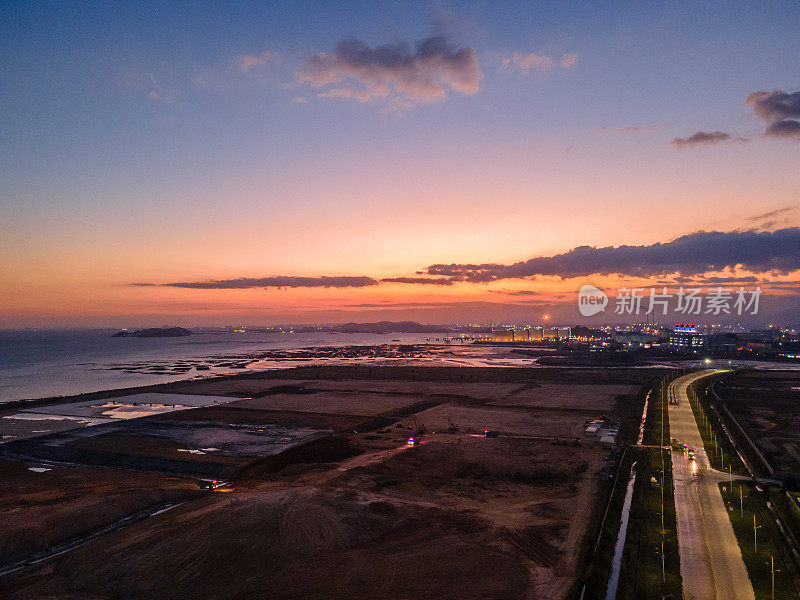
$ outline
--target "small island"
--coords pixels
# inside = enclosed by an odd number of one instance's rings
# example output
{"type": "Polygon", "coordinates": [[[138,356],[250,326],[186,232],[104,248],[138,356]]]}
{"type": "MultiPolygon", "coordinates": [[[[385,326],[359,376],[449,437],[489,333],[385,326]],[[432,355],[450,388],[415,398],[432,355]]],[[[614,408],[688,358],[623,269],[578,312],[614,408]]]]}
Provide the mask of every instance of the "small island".
{"type": "Polygon", "coordinates": [[[112,337],[138,337],[142,338],[165,337],[181,337],[193,335],[193,331],[180,327],[163,327],[161,328],[153,328],[139,329],[131,331],[127,330],[120,331],[112,335],[112,337]]]}

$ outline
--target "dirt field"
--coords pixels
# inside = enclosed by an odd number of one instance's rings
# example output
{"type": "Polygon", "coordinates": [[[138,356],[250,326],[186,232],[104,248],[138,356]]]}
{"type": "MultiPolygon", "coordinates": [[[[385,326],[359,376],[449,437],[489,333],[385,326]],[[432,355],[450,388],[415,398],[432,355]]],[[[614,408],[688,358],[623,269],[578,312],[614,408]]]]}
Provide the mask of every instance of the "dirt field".
{"type": "MultiPolygon", "coordinates": [[[[169,598],[528,598],[559,599],[567,597],[588,552],[590,525],[603,501],[598,492],[608,476],[609,450],[582,436],[586,419],[604,416],[623,422],[623,435],[634,437],[641,412],[641,388],[655,373],[648,371],[529,370],[527,381],[502,369],[405,369],[393,380],[370,379],[368,375],[387,376],[360,366],[348,374],[336,366],[319,379],[257,378],[208,383],[208,391],[220,395],[232,390],[255,398],[163,415],[157,418],[188,425],[194,420],[316,427],[326,423],[336,434],[247,465],[228,493],[214,493],[93,541],[32,572],[0,579],[0,586],[17,597],[169,598]],[[420,446],[410,446],[405,440],[425,429],[420,446]],[[478,436],[485,428],[498,431],[497,439],[478,436]]],[[[180,448],[164,439],[98,437],[95,443],[134,453],[177,453],[180,448]]],[[[197,382],[180,393],[200,393],[197,382]]],[[[208,460],[207,456],[187,454],[186,459],[208,460]]]]}
{"type": "Polygon", "coordinates": [[[800,478],[800,370],[787,371],[744,371],[727,376],[715,385],[715,391],[725,402],[731,412],[753,441],[776,472],[790,474],[795,478],[800,478]]]}
{"type": "Polygon", "coordinates": [[[151,505],[180,499],[196,494],[196,482],[185,478],[158,474],[80,467],[59,467],[41,472],[30,471],[27,464],[0,459],[0,520],[2,527],[0,538],[0,563],[12,562],[23,558],[25,554],[39,547],[49,545],[86,531],[98,528],[151,505]]]}
{"type": "Polygon", "coordinates": [[[205,507],[177,510],[96,541],[61,558],[54,569],[46,569],[12,580],[19,597],[35,597],[66,589],[77,596],[146,598],[161,597],[257,597],[267,589],[271,598],[332,598],[347,590],[348,598],[525,598],[532,589],[538,598],[560,598],[570,585],[593,500],[593,480],[584,476],[597,468],[600,457],[589,448],[569,449],[507,440],[451,436],[392,454],[387,460],[370,463],[361,454],[353,460],[359,466],[297,472],[288,468],[273,482],[248,485],[243,491],[217,496],[205,507]],[[111,560],[96,561],[101,547],[111,560]]]}

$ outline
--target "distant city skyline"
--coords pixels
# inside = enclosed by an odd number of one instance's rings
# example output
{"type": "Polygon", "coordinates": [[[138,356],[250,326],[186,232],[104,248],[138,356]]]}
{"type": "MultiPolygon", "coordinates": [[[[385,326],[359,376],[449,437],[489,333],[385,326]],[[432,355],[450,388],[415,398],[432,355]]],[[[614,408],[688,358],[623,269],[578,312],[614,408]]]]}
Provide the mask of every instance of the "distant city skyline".
{"type": "Polygon", "coordinates": [[[498,321],[536,322],[548,313],[553,321],[590,324],[626,315],[584,318],[578,313],[577,290],[588,283],[615,295],[619,288],[761,289],[760,311],[742,320],[752,326],[797,325],[800,312],[800,66],[800,7],[791,3],[736,5],[718,2],[691,5],[440,2],[415,2],[393,5],[353,2],[168,5],[152,2],[110,5],[27,3],[2,7],[0,118],[0,327],[269,324],[401,320],[441,324],[498,321]]]}

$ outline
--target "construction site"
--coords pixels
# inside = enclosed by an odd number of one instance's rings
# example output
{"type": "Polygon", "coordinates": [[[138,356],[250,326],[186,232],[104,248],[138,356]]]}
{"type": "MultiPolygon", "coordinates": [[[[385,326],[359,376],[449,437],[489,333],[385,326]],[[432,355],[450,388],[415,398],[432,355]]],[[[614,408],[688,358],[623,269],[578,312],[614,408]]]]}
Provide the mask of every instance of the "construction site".
{"type": "MultiPolygon", "coordinates": [[[[386,597],[423,598],[573,598],[602,516],[620,443],[635,436],[645,390],[654,373],[649,370],[534,369],[405,367],[308,367],[160,386],[150,404],[170,405],[165,396],[186,408],[109,421],[106,412],[139,405],[132,390],[123,390],[25,410],[100,420],[50,432],[31,432],[1,445],[0,514],[8,525],[0,549],[0,590],[12,597],[177,597],[365,598],[386,597]],[[600,419],[621,437],[587,435],[587,426],[600,419]]],[[[0,420],[7,431],[31,420],[9,409],[0,420]]]]}

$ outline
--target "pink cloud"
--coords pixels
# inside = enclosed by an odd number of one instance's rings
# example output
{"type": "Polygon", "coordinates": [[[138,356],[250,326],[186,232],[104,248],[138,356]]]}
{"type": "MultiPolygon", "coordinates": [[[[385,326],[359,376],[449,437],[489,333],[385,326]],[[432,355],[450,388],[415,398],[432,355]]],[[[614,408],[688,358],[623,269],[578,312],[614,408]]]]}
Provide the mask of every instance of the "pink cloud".
{"type": "Polygon", "coordinates": [[[279,53],[273,52],[268,50],[256,55],[238,55],[235,60],[237,66],[243,73],[247,73],[252,68],[263,65],[269,62],[274,63],[279,62],[281,57],[279,53]]]}

